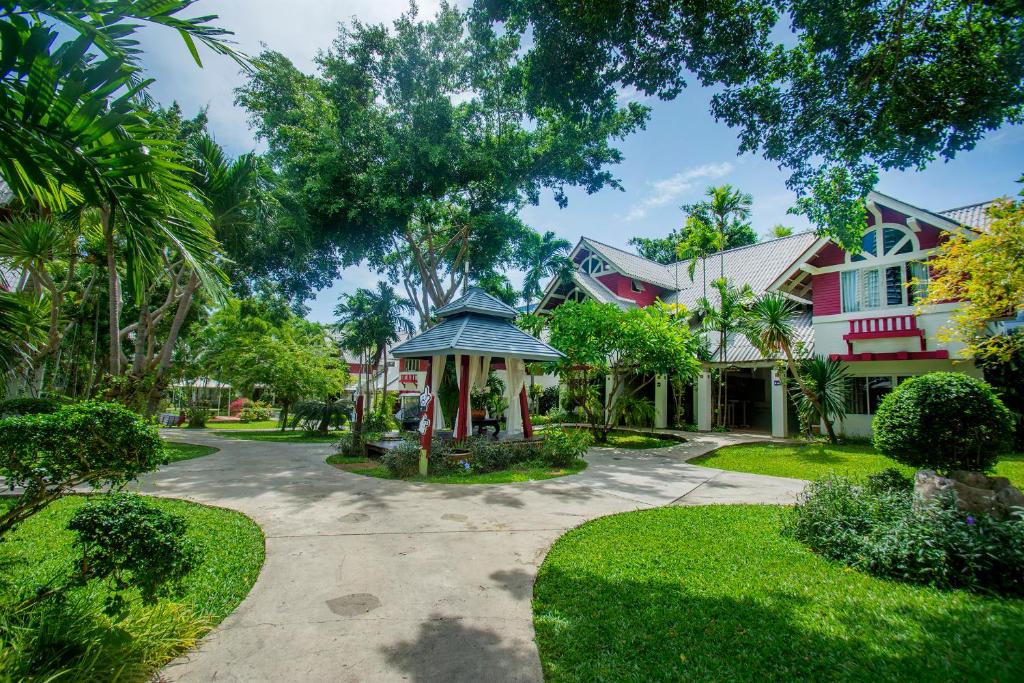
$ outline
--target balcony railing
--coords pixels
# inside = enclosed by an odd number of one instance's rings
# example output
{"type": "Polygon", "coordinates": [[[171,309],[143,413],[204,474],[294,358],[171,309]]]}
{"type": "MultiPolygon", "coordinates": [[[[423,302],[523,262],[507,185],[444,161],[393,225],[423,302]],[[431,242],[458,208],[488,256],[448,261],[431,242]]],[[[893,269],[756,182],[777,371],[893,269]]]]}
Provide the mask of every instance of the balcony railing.
{"type": "Polygon", "coordinates": [[[843,336],[848,348],[847,355],[831,354],[832,359],[848,361],[941,359],[949,358],[947,350],[927,351],[924,330],[917,328],[917,316],[910,314],[905,315],[883,316],[849,320],[849,332],[843,336]],[[866,340],[892,338],[909,338],[914,337],[919,339],[920,351],[912,352],[907,351],[854,353],[853,342],[866,340]]]}

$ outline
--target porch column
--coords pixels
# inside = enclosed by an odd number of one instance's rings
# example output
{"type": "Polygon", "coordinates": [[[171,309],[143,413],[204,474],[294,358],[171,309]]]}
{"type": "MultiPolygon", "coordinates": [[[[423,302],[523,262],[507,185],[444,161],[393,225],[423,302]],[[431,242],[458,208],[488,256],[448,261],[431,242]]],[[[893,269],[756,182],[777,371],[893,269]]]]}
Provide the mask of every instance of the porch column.
{"type": "Polygon", "coordinates": [[[457,361],[459,390],[457,421],[455,428],[455,439],[460,441],[466,439],[469,433],[469,412],[470,356],[457,353],[456,357],[457,361]]]}
{"type": "Polygon", "coordinates": [[[772,368],[771,373],[771,432],[772,436],[781,438],[787,436],[787,428],[788,406],[787,404],[784,378],[779,375],[776,368],[772,368]]]}
{"type": "Polygon", "coordinates": [[[655,408],[655,415],[654,424],[655,428],[667,428],[668,424],[668,392],[669,386],[667,374],[658,374],[655,379],[655,396],[654,400],[655,408]]]}
{"type": "Polygon", "coordinates": [[[519,401],[522,423],[523,436],[527,439],[533,438],[533,430],[528,407],[528,399],[525,385],[520,389],[519,396],[519,401]]]}
{"type": "Polygon", "coordinates": [[[712,388],[711,375],[709,371],[705,370],[700,373],[695,386],[695,395],[696,417],[698,430],[703,431],[710,431],[712,427],[712,388]]]}
{"type": "MultiPolygon", "coordinates": [[[[614,397],[612,396],[613,386],[614,368],[611,373],[606,377],[605,398],[605,414],[608,415],[614,397]]],[[[621,393],[622,389],[621,385],[617,393],[621,393]]],[[[617,426],[617,418],[615,422],[612,426],[617,426]]]]}

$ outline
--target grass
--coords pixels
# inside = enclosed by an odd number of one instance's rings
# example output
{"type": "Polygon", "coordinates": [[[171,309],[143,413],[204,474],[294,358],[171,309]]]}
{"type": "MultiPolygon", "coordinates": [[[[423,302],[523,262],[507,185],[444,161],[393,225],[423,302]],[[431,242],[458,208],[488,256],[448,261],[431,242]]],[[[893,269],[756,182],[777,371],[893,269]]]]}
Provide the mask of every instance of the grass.
{"type": "Polygon", "coordinates": [[[210,455],[219,451],[221,449],[211,446],[165,441],[164,446],[170,462],[176,462],[210,455]]]}
{"type": "Polygon", "coordinates": [[[993,598],[961,591],[944,591],[871,577],[814,555],[797,542],[779,534],[784,510],[766,506],[663,507],[601,518],[569,532],[556,542],[540,569],[534,591],[534,625],[546,681],[743,681],[784,680],[872,681],[1018,680],[1024,668],[1024,601],[993,598]]]}
{"type": "MultiPolygon", "coordinates": [[[[859,479],[893,466],[906,474],[913,474],[915,468],[901,465],[886,456],[877,453],[869,444],[846,445],[757,443],[724,447],[707,455],[691,460],[693,464],[727,470],[812,480],[833,474],[859,479]]],[[[1024,453],[1001,458],[995,469],[996,475],[1008,477],[1017,487],[1024,486],[1024,453]]]]}
{"type": "MultiPolygon", "coordinates": [[[[146,680],[155,669],[193,645],[197,639],[235,609],[254,584],[264,561],[264,536],[257,525],[241,513],[177,500],[149,498],[154,505],[186,517],[189,535],[202,547],[203,560],[184,580],[179,594],[151,606],[143,605],[135,593],[127,591],[131,606],[124,620],[116,623],[102,613],[107,587],[93,584],[71,590],[65,602],[47,601],[31,615],[26,628],[23,615],[11,614],[10,605],[32,593],[34,588],[71,572],[76,555],[72,545],[74,535],[65,528],[74,511],[87,501],[82,495],[63,498],[27,521],[0,545],[0,673],[0,680],[50,680],[49,676],[66,669],[60,681],[117,680],[146,680]],[[4,627],[17,622],[22,628],[13,631],[4,627]]],[[[0,511],[13,504],[13,499],[0,499],[0,511]]]]}
{"type": "Polygon", "coordinates": [[[265,421],[239,422],[207,422],[207,429],[214,430],[243,430],[266,429],[273,429],[281,427],[279,420],[267,420],[265,421]]]}
{"type": "MultiPolygon", "coordinates": [[[[402,481],[425,483],[454,484],[501,484],[550,479],[578,473],[586,469],[587,463],[583,460],[578,460],[568,467],[559,468],[540,463],[532,462],[523,463],[506,470],[483,473],[470,472],[441,475],[417,476],[402,478],[402,481]]],[[[326,462],[346,471],[361,475],[384,479],[398,479],[389,470],[373,461],[365,458],[336,454],[327,458],[326,462]]]]}
{"type": "Polygon", "coordinates": [[[623,449],[645,449],[658,448],[676,445],[680,443],[674,440],[662,438],[648,434],[643,434],[620,431],[611,431],[608,436],[608,442],[604,444],[595,443],[594,445],[598,447],[605,447],[623,449]]]}
{"type": "Polygon", "coordinates": [[[226,430],[219,436],[232,439],[274,442],[297,443],[328,443],[336,441],[338,437],[338,432],[332,432],[324,434],[300,430],[272,431],[234,431],[226,430]]]}

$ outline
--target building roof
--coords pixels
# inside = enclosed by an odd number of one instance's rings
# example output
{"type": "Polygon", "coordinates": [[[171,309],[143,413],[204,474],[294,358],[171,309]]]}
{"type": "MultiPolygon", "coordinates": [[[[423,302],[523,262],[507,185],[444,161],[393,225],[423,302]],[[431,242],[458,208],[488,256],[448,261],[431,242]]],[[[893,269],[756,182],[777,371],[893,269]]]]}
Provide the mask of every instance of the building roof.
{"type": "Polygon", "coordinates": [[[675,289],[675,279],[670,269],[664,265],[602,243],[588,237],[584,237],[581,242],[599,253],[618,270],[629,277],[666,288],[675,289]]]}
{"type": "Polygon", "coordinates": [[[1003,200],[1003,197],[990,200],[974,204],[954,208],[939,212],[939,214],[960,224],[983,231],[987,230],[993,219],[987,213],[988,208],[1003,200]]]}
{"type": "Polygon", "coordinates": [[[682,261],[666,267],[673,272],[673,279],[678,272],[678,290],[663,297],[666,303],[683,305],[692,310],[696,308],[700,299],[704,296],[705,274],[707,285],[707,298],[712,305],[718,305],[718,292],[710,285],[724,272],[725,277],[736,287],[750,286],[755,296],[764,293],[776,278],[799,258],[818,238],[814,233],[805,232],[717,253],[697,262],[692,282],[688,273],[690,261],[682,261]]]}
{"type": "Polygon", "coordinates": [[[478,287],[470,287],[464,295],[444,306],[434,311],[434,316],[440,318],[451,317],[463,313],[477,313],[512,320],[518,315],[516,310],[478,287]]]}
{"type": "Polygon", "coordinates": [[[412,357],[424,357],[442,353],[451,354],[487,355],[501,357],[510,357],[536,361],[556,360],[562,357],[561,353],[542,341],[517,328],[511,321],[505,318],[475,313],[462,313],[445,319],[435,326],[392,349],[392,355],[397,358],[412,357]]]}
{"type": "Polygon", "coordinates": [[[619,298],[614,293],[598,280],[590,275],[578,270],[573,272],[573,282],[581,289],[597,301],[601,303],[611,303],[616,304],[623,308],[636,307],[633,302],[619,298]]]}

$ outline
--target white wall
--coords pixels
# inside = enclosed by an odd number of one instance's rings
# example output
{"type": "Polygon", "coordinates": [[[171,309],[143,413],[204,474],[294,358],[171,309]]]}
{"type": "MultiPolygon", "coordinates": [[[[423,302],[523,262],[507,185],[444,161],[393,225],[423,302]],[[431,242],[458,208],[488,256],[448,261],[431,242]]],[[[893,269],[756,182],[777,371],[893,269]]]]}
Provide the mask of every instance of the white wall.
{"type": "MultiPolygon", "coordinates": [[[[849,320],[916,314],[914,307],[900,307],[825,316],[817,316],[813,318],[815,338],[815,354],[848,354],[847,342],[842,337],[849,332],[849,320]]],[[[928,312],[917,316],[917,326],[925,332],[926,350],[931,351],[944,349],[949,351],[950,359],[962,358],[963,347],[961,343],[940,342],[939,337],[940,328],[948,324],[950,312],[956,309],[957,304],[943,304],[928,308],[928,312]]],[[[853,342],[853,353],[914,351],[920,351],[920,340],[916,337],[862,340],[853,342]]],[[[912,361],[918,363],[925,361],[912,361]]]]}

